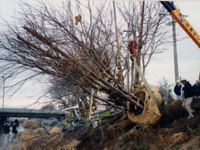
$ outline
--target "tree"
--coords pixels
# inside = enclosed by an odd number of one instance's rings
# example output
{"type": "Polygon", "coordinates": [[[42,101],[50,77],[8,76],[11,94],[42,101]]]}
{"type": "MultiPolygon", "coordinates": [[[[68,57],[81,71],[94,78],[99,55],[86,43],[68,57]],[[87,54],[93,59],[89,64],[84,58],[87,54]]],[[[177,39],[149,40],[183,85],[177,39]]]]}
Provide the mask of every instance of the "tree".
{"type": "Polygon", "coordinates": [[[48,104],[44,106],[40,109],[43,110],[55,110],[55,108],[56,110],[55,105],[52,104],[48,104]]]}
{"type": "Polygon", "coordinates": [[[163,100],[164,104],[167,104],[173,101],[174,99],[172,93],[171,86],[173,85],[167,83],[169,82],[164,78],[166,77],[163,77],[163,80],[159,82],[159,86],[158,87],[163,100]]]}
{"type": "MultiPolygon", "coordinates": [[[[144,2],[128,2],[128,5],[126,2],[122,2],[122,4],[119,4],[118,8],[122,16],[127,24],[132,36],[132,39],[136,41],[138,44],[138,46],[136,58],[137,63],[142,69],[144,75],[146,70],[146,69],[152,58],[155,54],[163,53],[166,50],[163,45],[166,43],[168,43],[171,36],[171,34],[169,34],[170,28],[166,26],[166,18],[160,15],[160,13],[167,13],[167,12],[163,6],[158,3],[160,2],[151,2],[151,3],[143,1],[144,2]]],[[[135,80],[136,84],[141,84],[140,77],[139,79],[139,75],[136,71],[135,80]]]]}
{"type": "Polygon", "coordinates": [[[68,84],[66,80],[65,79],[53,78],[50,80],[51,84],[48,90],[48,94],[49,92],[52,100],[58,104],[63,106],[63,108],[69,108],[78,105],[80,109],[80,114],[83,115],[87,114],[89,110],[89,102],[88,97],[89,97],[88,93],[85,92],[80,88],[79,87],[68,84]]]}
{"type": "MultiPolygon", "coordinates": [[[[110,2],[106,3],[106,2],[96,4],[89,1],[83,4],[79,1],[68,1],[60,7],[56,6],[56,8],[42,2],[36,7],[24,3],[19,23],[14,26],[8,26],[8,30],[1,34],[1,50],[0,61],[8,64],[2,67],[3,72],[8,72],[15,74],[19,74],[31,70],[31,75],[26,78],[27,79],[31,77],[47,75],[67,85],[65,88],[76,87],[77,89],[87,93],[89,96],[92,88],[96,91],[103,91],[109,95],[109,99],[105,99],[98,97],[95,93],[94,97],[103,101],[108,105],[122,110],[126,109],[127,101],[134,104],[139,104],[136,106],[142,110],[143,106],[137,102],[138,98],[123,87],[117,75],[119,62],[117,53],[115,33],[113,29],[116,23],[114,23],[113,10],[110,2]],[[81,21],[75,25],[75,16],[81,15],[81,21]]],[[[132,30],[134,31],[134,27],[138,28],[140,34],[139,42],[140,48],[145,47],[147,48],[143,50],[144,58],[149,54],[149,60],[144,66],[145,69],[153,54],[161,52],[162,51],[154,51],[157,47],[164,43],[163,39],[153,44],[153,41],[164,36],[165,30],[163,34],[161,34],[160,30],[161,19],[153,19],[153,17],[158,15],[154,13],[148,16],[152,19],[145,20],[146,15],[141,17],[145,19],[139,24],[145,24],[142,30],[134,23],[140,15],[139,12],[133,15],[132,30]]],[[[151,13],[151,4],[144,14],[151,13]]],[[[117,45],[121,50],[122,40],[117,45]]],[[[54,94],[56,98],[59,94],[56,90],[54,94]]],[[[118,27],[117,31],[119,32],[122,28],[118,27]]],[[[157,6],[155,2],[154,8],[157,6]]],[[[123,39],[120,35],[119,39],[123,39]]],[[[61,89],[59,92],[63,92],[61,89]]]]}

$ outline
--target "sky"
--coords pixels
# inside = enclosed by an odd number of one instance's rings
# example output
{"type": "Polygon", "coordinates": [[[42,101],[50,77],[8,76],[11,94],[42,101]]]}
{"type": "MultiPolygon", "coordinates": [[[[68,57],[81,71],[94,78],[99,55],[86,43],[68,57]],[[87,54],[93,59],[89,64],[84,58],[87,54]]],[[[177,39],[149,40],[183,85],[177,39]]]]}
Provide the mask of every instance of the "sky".
{"type": "MultiPolygon", "coordinates": [[[[184,78],[190,81],[191,84],[194,84],[197,79],[198,79],[200,70],[200,50],[197,46],[187,35],[185,32],[180,32],[181,28],[177,23],[176,28],[178,33],[182,37],[188,37],[188,38],[182,40],[177,42],[178,63],[179,69],[179,75],[182,79],[184,78]]],[[[158,82],[162,80],[164,76],[173,87],[175,82],[174,64],[173,47],[173,43],[167,45],[167,51],[161,54],[154,56],[149,65],[146,72],[146,76],[148,83],[154,85],[158,85],[158,82]]],[[[10,97],[9,92],[5,97],[5,107],[24,107],[32,104],[41,96],[44,91],[45,86],[42,85],[32,81],[27,83],[22,89],[11,98],[10,97]]],[[[200,10],[200,2],[194,2],[176,1],[175,4],[181,11],[183,14],[188,16],[186,18],[196,31],[200,34],[200,16],[199,18],[200,10]]],[[[20,10],[16,2],[21,0],[0,0],[0,16],[9,20],[13,20],[11,16],[15,16],[15,11],[20,10]]],[[[0,108],[2,101],[2,84],[0,84],[0,108]]],[[[60,3],[61,0],[42,0],[47,1],[56,4],[60,3]]],[[[36,0],[27,0],[25,1],[34,4],[36,0]]],[[[33,108],[39,108],[39,105],[33,105],[33,108]]],[[[41,100],[44,101],[49,99],[47,97],[41,100]]],[[[2,79],[0,77],[0,83],[2,83],[2,79]]],[[[2,18],[0,18],[0,23],[2,22],[2,18]]]]}

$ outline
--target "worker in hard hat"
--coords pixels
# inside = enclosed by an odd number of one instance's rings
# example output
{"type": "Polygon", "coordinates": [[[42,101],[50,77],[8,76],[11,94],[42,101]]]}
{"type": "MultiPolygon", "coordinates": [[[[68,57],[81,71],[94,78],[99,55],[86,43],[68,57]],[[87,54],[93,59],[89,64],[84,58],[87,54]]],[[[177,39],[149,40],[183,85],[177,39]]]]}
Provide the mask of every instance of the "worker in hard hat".
{"type": "Polygon", "coordinates": [[[193,88],[189,82],[190,81],[185,80],[187,79],[182,79],[184,80],[181,80],[182,85],[183,83],[184,98],[184,102],[183,100],[182,106],[186,109],[189,114],[189,117],[186,119],[189,119],[195,116],[193,114],[194,110],[191,108],[191,104],[193,100],[194,92],[193,88]]]}
{"type": "Polygon", "coordinates": [[[176,81],[176,86],[174,88],[174,92],[176,95],[176,99],[178,100],[182,100],[182,87],[179,80],[176,81]]]}

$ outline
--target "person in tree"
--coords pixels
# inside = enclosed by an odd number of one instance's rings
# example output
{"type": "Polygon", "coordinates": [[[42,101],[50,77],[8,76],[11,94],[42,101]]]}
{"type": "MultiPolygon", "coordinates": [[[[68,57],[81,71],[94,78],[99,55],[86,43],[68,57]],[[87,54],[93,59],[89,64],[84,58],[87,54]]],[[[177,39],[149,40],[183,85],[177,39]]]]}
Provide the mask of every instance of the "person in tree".
{"type": "Polygon", "coordinates": [[[10,136],[9,137],[10,130],[10,126],[9,121],[5,121],[5,123],[3,127],[3,139],[4,143],[3,150],[7,150],[9,144],[9,140],[10,136]]]}
{"type": "Polygon", "coordinates": [[[182,87],[179,80],[176,81],[176,86],[174,88],[174,92],[176,95],[178,100],[182,100],[182,91],[181,93],[182,87]]]}
{"type": "Polygon", "coordinates": [[[11,123],[12,130],[11,143],[15,141],[17,136],[18,131],[19,123],[17,119],[15,119],[14,122],[11,123]]]}
{"type": "Polygon", "coordinates": [[[193,85],[194,93],[194,99],[199,99],[200,101],[200,85],[199,80],[196,80],[196,84],[193,85]]]}
{"type": "Polygon", "coordinates": [[[180,82],[184,85],[183,89],[184,93],[184,100],[182,104],[182,106],[186,109],[189,114],[189,117],[186,119],[189,119],[195,116],[193,114],[194,111],[191,107],[192,99],[193,101],[194,92],[193,88],[189,82],[190,81],[188,81],[185,79],[180,82]]]}

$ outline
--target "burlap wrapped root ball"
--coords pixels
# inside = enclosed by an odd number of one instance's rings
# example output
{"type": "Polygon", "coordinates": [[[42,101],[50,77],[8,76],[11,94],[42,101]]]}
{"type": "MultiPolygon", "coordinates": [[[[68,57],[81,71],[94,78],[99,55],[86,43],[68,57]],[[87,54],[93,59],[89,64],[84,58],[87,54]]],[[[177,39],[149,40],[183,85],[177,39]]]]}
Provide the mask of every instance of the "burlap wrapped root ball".
{"type": "MultiPolygon", "coordinates": [[[[142,102],[144,105],[144,109],[138,114],[137,114],[133,111],[131,111],[131,109],[135,109],[137,112],[137,106],[133,106],[136,108],[131,107],[131,106],[128,102],[127,105],[127,109],[128,109],[127,113],[128,117],[132,122],[136,123],[140,123],[148,125],[152,125],[156,124],[159,120],[161,116],[161,114],[157,106],[154,101],[150,98],[150,96],[144,86],[145,85],[142,85],[138,87],[133,91],[133,94],[137,96],[139,98],[138,101],[139,102],[143,101],[142,102]]],[[[155,97],[158,102],[158,103],[160,106],[162,102],[162,98],[159,92],[159,89],[156,87],[152,85],[150,85],[151,90],[155,97]]]]}

